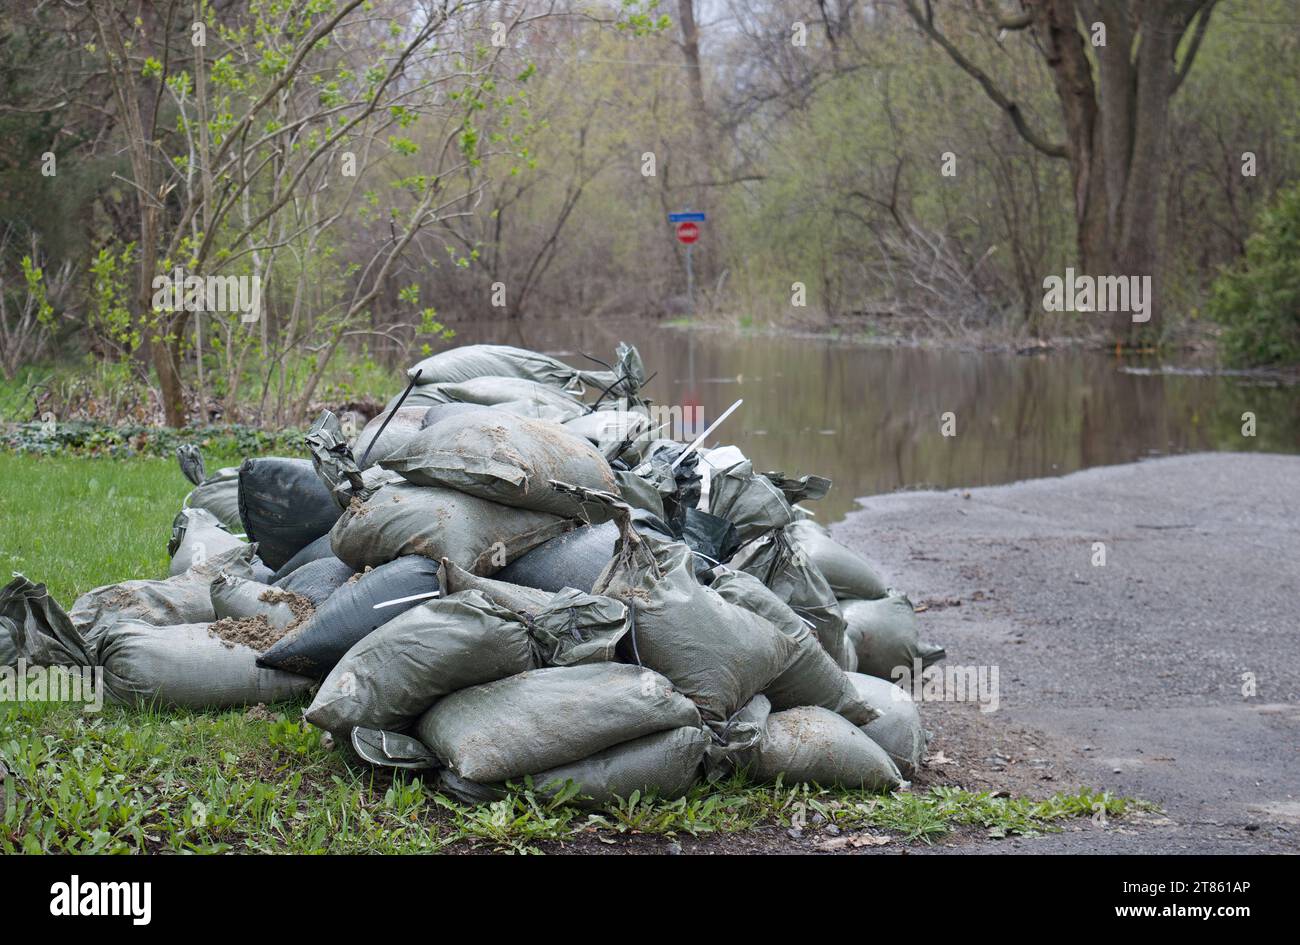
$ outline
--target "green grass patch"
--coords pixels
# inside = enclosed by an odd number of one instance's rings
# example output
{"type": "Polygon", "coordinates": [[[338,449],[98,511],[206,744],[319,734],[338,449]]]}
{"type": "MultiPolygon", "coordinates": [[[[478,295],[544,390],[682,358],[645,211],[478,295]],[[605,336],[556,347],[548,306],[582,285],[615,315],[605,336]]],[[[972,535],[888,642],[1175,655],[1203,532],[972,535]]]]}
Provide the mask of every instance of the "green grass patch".
{"type": "Polygon", "coordinates": [[[978,827],[996,836],[1028,835],[1055,830],[1061,821],[1105,811],[1108,817],[1122,817],[1135,803],[1088,789],[1035,802],[949,788],[884,796],[808,786],[754,786],[738,777],[711,790],[699,785],[688,797],[670,801],[638,796],[594,810],[581,810],[523,786],[501,801],[476,807],[455,802],[418,777],[350,766],[317,730],[300,721],[300,705],[279,706],[277,712],[152,712],[110,707],[92,714],[68,705],[23,705],[0,708],[0,751],[9,770],[0,833],[0,853],[259,852],[334,853],[416,853],[458,848],[534,852],[548,842],[613,841],[626,836],[705,837],[769,826],[834,825],[842,831],[886,831],[900,841],[931,842],[961,827],[978,827]]]}
{"type": "MultiPolygon", "coordinates": [[[[0,829],[0,852],[262,851],[291,852],[426,852],[477,847],[524,852],[543,849],[547,842],[610,841],[633,835],[706,836],[803,823],[886,831],[901,840],[929,842],[958,828],[977,827],[997,836],[1047,831],[1069,818],[1095,815],[1099,805],[1110,816],[1122,816],[1134,803],[1087,790],[1036,801],[942,788],[885,797],[804,786],[753,786],[739,778],[675,801],[636,797],[592,812],[546,798],[526,785],[505,800],[477,807],[455,803],[421,779],[352,766],[302,719],[300,703],[247,712],[139,711],[114,706],[92,714],[70,705],[0,704],[0,759],[8,770],[0,829]]],[[[44,583],[65,607],[82,592],[106,583],[166,575],[169,525],[189,486],[172,459],[144,456],[124,458],[0,454],[0,565],[44,583]]],[[[233,462],[236,456],[213,454],[209,466],[233,462]]]]}

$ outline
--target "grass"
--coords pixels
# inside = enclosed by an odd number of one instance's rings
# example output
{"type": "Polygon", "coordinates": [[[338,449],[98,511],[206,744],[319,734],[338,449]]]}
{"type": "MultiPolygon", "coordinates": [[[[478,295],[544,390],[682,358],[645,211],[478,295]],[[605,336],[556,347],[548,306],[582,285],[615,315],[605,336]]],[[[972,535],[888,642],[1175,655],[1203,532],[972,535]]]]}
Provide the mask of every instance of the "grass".
{"type": "MultiPolygon", "coordinates": [[[[1122,816],[1135,802],[1085,790],[1037,801],[943,788],[884,797],[805,786],[755,786],[738,779],[672,802],[637,796],[592,812],[547,799],[524,786],[503,801],[477,807],[458,804],[416,777],[353,767],[301,718],[302,704],[226,712],[146,711],[113,707],[89,714],[71,705],[0,703],[0,760],[8,770],[0,826],[0,852],[427,852],[476,848],[530,852],[554,843],[618,842],[629,836],[703,837],[808,823],[852,830],[883,830],[899,841],[930,842],[958,828],[979,828],[996,837],[1052,830],[1064,819],[1095,815],[1099,806],[1111,817],[1122,816]]],[[[117,581],[166,575],[165,544],[172,518],[189,488],[173,460],[144,456],[117,459],[0,454],[0,564],[46,585],[64,606],[90,588],[117,581]]],[[[208,467],[230,464],[236,457],[213,455],[208,467]]]]}
{"type": "Polygon", "coordinates": [[[946,788],[884,796],[800,786],[753,786],[740,779],[672,801],[636,797],[592,812],[553,802],[522,786],[508,798],[489,805],[466,806],[439,794],[417,777],[351,768],[323,742],[321,732],[296,720],[300,706],[280,706],[279,711],[153,712],[110,707],[95,715],[67,705],[25,705],[0,708],[0,750],[10,771],[0,829],[0,852],[120,853],[169,852],[417,853],[477,847],[528,853],[549,842],[616,841],[627,836],[705,837],[763,827],[815,823],[847,831],[884,829],[901,841],[932,841],[959,827],[977,827],[998,836],[1049,831],[1061,820],[1094,815],[1100,807],[1112,818],[1133,810],[1133,802],[1086,790],[1037,802],[946,788]]]}

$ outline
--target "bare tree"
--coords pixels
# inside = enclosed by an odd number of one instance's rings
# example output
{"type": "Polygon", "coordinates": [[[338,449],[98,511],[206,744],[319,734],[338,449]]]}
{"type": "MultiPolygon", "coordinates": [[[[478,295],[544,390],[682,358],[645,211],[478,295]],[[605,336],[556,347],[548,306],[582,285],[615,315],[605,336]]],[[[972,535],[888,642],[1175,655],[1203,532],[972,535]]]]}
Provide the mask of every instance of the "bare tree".
{"type": "MultiPolygon", "coordinates": [[[[1069,160],[1073,182],[1078,249],[1083,270],[1094,275],[1149,275],[1159,287],[1162,244],[1160,200],[1169,154],[1170,103],[1193,64],[1218,0],[1022,0],[1017,10],[1002,8],[993,0],[983,2],[988,19],[1000,32],[1030,30],[1053,77],[1066,137],[1060,142],[1033,125],[1023,108],[937,25],[933,0],[903,0],[906,9],[919,28],[976,81],[1030,145],[1048,156],[1069,160]]],[[[1116,313],[1111,332],[1117,343],[1135,344],[1159,332],[1158,290],[1149,324],[1135,325],[1127,313],[1116,313]]]]}

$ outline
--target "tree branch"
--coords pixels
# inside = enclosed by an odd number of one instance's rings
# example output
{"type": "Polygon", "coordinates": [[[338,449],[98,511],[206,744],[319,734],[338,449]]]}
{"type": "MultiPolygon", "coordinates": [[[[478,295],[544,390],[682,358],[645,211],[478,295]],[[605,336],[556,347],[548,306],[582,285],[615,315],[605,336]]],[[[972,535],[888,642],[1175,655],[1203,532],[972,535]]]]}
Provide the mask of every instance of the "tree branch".
{"type": "Polygon", "coordinates": [[[1217,0],[1209,0],[1195,12],[1199,14],[1193,35],[1182,62],[1177,68],[1173,82],[1171,94],[1176,93],[1189,72],[1196,57],[1207,29],[1209,21],[1217,0]]]}
{"type": "Polygon", "coordinates": [[[1067,158],[1069,153],[1067,145],[1050,141],[1030,128],[1019,105],[1007,97],[994,83],[991,77],[970,60],[945,36],[934,25],[932,8],[927,0],[925,14],[918,8],[914,0],[904,0],[904,5],[908,13],[926,35],[941,47],[960,68],[977,81],[991,100],[1008,115],[1020,136],[1035,149],[1048,156],[1058,158],[1067,158]]]}

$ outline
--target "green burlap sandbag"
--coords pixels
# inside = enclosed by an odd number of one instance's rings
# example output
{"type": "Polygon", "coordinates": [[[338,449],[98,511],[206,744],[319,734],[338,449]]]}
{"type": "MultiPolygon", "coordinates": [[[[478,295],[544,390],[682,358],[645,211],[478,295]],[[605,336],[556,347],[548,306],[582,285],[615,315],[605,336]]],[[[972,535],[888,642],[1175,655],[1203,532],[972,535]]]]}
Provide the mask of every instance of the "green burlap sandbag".
{"type": "Polygon", "coordinates": [[[814,631],[825,650],[837,661],[842,661],[844,654],[844,636],[845,624],[840,605],[828,583],[815,564],[789,539],[786,529],[773,529],[759,539],[743,547],[731,560],[732,566],[755,576],[800,615],[811,621],[814,631]]]}
{"type": "Polygon", "coordinates": [[[331,544],[336,556],[357,570],[382,565],[404,555],[419,555],[436,560],[446,558],[474,573],[487,576],[524,553],[571,528],[573,523],[548,513],[510,507],[450,489],[414,485],[402,482],[385,485],[364,501],[353,500],[331,531],[331,544]]]}
{"type": "Polygon", "coordinates": [[[413,607],[365,636],[344,655],[326,677],[305,715],[308,721],[345,738],[356,727],[400,731],[412,725],[439,698],[465,688],[521,673],[536,666],[535,651],[522,618],[475,591],[464,591],[413,607]]]}
{"type": "Polygon", "coordinates": [[[616,555],[595,585],[594,592],[620,599],[630,607],[632,624],[623,655],[664,674],[699,706],[705,719],[726,719],[786,670],[795,656],[795,643],[763,617],[732,603],[696,579],[692,552],[685,544],[665,541],[650,534],[638,535],[632,528],[628,514],[619,514],[620,538],[616,555]]]}
{"type": "Polygon", "coordinates": [[[906,691],[893,683],[878,678],[857,673],[849,673],[849,678],[859,697],[879,713],[879,717],[862,727],[864,732],[886,751],[895,762],[904,777],[912,778],[922,759],[927,743],[927,738],[916,703],[906,691]]]}
{"type": "Polygon", "coordinates": [[[902,786],[904,779],[890,756],[860,729],[836,713],[820,707],[800,707],[770,714],[767,720],[766,732],[761,741],[740,760],[751,778],[761,782],[773,782],[780,776],[785,784],[814,783],[824,787],[836,786],[886,792],[902,786]]]}
{"type": "MultiPolygon", "coordinates": [[[[593,807],[632,797],[635,793],[654,796],[662,801],[682,797],[699,780],[702,762],[711,738],[703,728],[687,726],[663,731],[615,745],[585,758],[526,777],[541,796],[552,797],[563,791],[568,803],[581,807],[593,807]]],[[[507,796],[507,784],[485,784],[468,780],[447,769],[440,772],[440,788],[466,803],[487,803],[507,796]]],[[[525,778],[515,778],[510,783],[521,788],[526,786],[525,778]]]]}
{"type": "Polygon", "coordinates": [[[903,672],[915,675],[918,660],[922,670],[945,656],[943,647],[919,641],[913,605],[904,594],[894,593],[880,600],[846,601],[842,603],[847,638],[852,642],[858,657],[858,672],[888,680],[897,680],[903,672]]]}
{"type": "Polygon", "coordinates": [[[788,527],[785,531],[794,544],[807,555],[823,574],[838,599],[880,599],[888,594],[887,586],[863,556],[833,540],[824,529],[809,520],[800,520],[788,527]]]}
{"type": "Polygon", "coordinates": [[[646,668],[609,662],[572,667],[544,668],[461,690],[438,701],[419,721],[417,730],[421,741],[457,774],[474,782],[498,782],[546,771],[588,757],[613,746],[664,730],[700,726],[699,710],[664,677],[646,668]]]}
{"type": "Polygon", "coordinates": [[[521,417],[493,409],[452,416],[416,433],[380,463],[416,485],[443,487],[513,507],[599,522],[607,507],[597,504],[585,509],[573,495],[554,491],[549,484],[552,479],[604,492],[618,488],[614,476],[602,454],[587,441],[552,422],[521,417]]]}
{"type": "Polygon", "coordinates": [[[820,644],[809,626],[758,579],[743,572],[729,570],[720,574],[711,585],[724,599],[764,617],[791,639],[795,647],[795,655],[788,667],[763,690],[775,711],[807,705],[821,706],[839,713],[857,725],[865,725],[875,717],[875,713],[859,699],[846,674],[820,644]]]}

